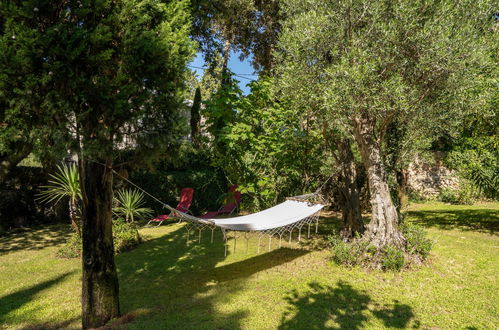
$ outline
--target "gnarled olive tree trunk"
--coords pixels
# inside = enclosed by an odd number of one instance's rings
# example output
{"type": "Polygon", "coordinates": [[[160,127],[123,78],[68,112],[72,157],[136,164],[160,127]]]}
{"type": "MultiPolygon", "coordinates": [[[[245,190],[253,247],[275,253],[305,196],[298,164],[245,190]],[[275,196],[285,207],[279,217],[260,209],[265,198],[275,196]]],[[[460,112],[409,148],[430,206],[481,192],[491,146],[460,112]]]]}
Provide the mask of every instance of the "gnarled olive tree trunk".
{"type": "Polygon", "coordinates": [[[83,272],[82,279],[82,328],[95,328],[104,325],[111,319],[120,316],[119,299],[119,286],[114,257],[114,250],[112,232],[112,178],[111,161],[99,160],[103,165],[83,159],[80,169],[80,177],[82,181],[83,212],[82,233],[83,246],[82,259],[83,272]]]}
{"type": "Polygon", "coordinates": [[[375,246],[380,247],[390,244],[401,247],[405,244],[405,239],[400,231],[398,227],[399,217],[395,206],[391,198],[389,187],[386,180],[386,173],[381,155],[381,150],[379,142],[374,138],[375,122],[367,115],[362,115],[354,118],[353,125],[355,138],[358,145],[367,174],[370,196],[370,201],[372,210],[371,221],[366,227],[365,237],[375,246]]]}
{"type": "Polygon", "coordinates": [[[361,216],[359,188],[357,184],[357,172],[355,160],[351,148],[350,141],[347,139],[343,139],[338,144],[338,157],[340,161],[339,189],[341,200],[342,219],[343,227],[341,231],[341,236],[346,239],[353,239],[357,233],[362,234],[364,231],[364,227],[361,216]]]}

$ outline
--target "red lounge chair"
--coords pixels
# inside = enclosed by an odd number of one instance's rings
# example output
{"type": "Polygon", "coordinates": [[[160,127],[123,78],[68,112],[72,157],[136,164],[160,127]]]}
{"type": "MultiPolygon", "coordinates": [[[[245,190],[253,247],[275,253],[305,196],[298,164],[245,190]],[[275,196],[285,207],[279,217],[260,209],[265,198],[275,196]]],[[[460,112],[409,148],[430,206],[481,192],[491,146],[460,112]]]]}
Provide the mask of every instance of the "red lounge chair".
{"type": "MultiPolygon", "coordinates": [[[[176,208],[179,211],[185,213],[189,212],[189,209],[191,205],[193,199],[194,189],[190,188],[183,188],[181,191],[180,196],[180,200],[176,208]]],[[[174,217],[174,215],[170,214],[168,215],[160,215],[155,218],[150,220],[147,224],[148,225],[152,222],[158,222],[157,226],[161,225],[163,221],[167,220],[174,217]]]]}
{"type": "Polygon", "coordinates": [[[230,195],[226,202],[224,206],[223,206],[217,211],[211,211],[199,217],[205,219],[209,219],[219,215],[226,214],[230,214],[234,212],[237,208],[240,202],[241,194],[239,191],[236,191],[237,187],[237,185],[232,185],[229,189],[229,193],[230,195]]]}

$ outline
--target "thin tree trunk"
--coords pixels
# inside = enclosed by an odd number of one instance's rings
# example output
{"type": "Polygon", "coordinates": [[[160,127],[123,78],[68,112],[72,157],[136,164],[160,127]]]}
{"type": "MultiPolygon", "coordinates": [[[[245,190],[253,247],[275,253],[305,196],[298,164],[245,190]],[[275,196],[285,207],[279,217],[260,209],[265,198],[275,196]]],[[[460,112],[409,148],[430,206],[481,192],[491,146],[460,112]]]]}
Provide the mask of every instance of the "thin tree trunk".
{"type": "Polygon", "coordinates": [[[200,134],[200,119],[201,97],[201,91],[199,85],[196,89],[194,98],[193,103],[191,109],[191,116],[190,120],[191,132],[191,138],[192,144],[197,150],[200,146],[199,136],[200,134]]]}
{"type": "Polygon", "coordinates": [[[365,237],[374,245],[378,247],[389,245],[401,246],[405,245],[405,239],[398,228],[399,216],[390,195],[389,187],[387,183],[384,165],[382,161],[380,145],[374,136],[374,131],[375,127],[374,122],[366,114],[355,118],[353,122],[355,139],[359,147],[363,162],[367,173],[370,195],[370,201],[372,210],[371,221],[366,227],[365,237]]]}
{"type": "Polygon", "coordinates": [[[77,211],[76,201],[75,201],[71,199],[69,201],[69,213],[72,226],[75,231],[80,238],[81,236],[81,230],[80,226],[78,222],[77,211]]]}
{"type": "Polygon", "coordinates": [[[225,41],[223,52],[223,57],[222,68],[221,87],[223,88],[226,84],[228,80],[228,69],[227,71],[228,66],[228,62],[230,55],[230,51],[231,43],[228,37],[227,37],[225,41]]]}
{"type": "Polygon", "coordinates": [[[226,38],[223,51],[223,59],[222,68],[222,72],[225,73],[228,66],[228,62],[230,55],[230,49],[231,43],[229,39],[230,38],[226,38]]]}
{"type": "Polygon", "coordinates": [[[80,167],[80,176],[82,183],[83,211],[83,218],[82,235],[83,243],[82,264],[83,268],[82,281],[82,325],[84,329],[100,327],[105,324],[111,319],[120,316],[119,297],[119,286],[114,257],[114,250],[112,232],[112,180],[111,161],[102,160],[98,162],[106,164],[106,166],[85,160],[79,160],[83,162],[80,167]]]}
{"type": "Polygon", "coordinates": [[[408,201],[407,192],[407,186],[408,174],[406,169],[401,169],[396,172],[396,176],[398,187],[399,210],[399,212],[404,209],[407,205],[408,201]]]}
{"type": "Polygon", "coordinates": [[[339,188],[341,199],[342,219],[343,227],[340,235],[346,239],[351,239],[355,237],[357,233],[362,234],[364,230],[361,214],[359,192],[359,188],[357,184],[357,170],[349,139],[343,139],[338,144],[338,153],[341,167],[339,179],[339,188]]]}

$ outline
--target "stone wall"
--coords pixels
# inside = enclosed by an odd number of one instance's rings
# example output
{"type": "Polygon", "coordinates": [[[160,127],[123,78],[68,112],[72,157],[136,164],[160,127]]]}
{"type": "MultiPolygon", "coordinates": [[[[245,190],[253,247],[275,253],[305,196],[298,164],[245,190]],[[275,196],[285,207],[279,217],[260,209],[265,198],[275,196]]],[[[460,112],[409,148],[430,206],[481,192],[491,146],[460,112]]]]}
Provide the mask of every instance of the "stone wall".
{"type": "Polygon", "coordinates": [[[410,164],[407,174],[407,183],[409,190],[414,192],[423,197],[430,198],[434,198],[444,189],[448,189],[457,190],[459,187],[459,180],[454,171],[449,169],[443,165],[440,155],[435,155],[435,161],[431,163],[426,161],[419,159],[410,164]]]}

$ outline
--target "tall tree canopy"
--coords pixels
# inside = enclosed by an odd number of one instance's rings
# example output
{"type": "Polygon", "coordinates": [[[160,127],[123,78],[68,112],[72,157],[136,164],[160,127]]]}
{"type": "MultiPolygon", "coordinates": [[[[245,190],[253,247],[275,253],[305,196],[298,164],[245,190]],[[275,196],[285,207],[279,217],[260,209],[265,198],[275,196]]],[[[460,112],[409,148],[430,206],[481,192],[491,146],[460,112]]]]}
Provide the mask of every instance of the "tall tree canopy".
{"type": "Polygon", "coordinates": [[[112,227],[112,164],[117,155],[127,150],[129,154],[147,155],[167,150],[179,132],[179,110],[183,101],[186,64],[193,54],[193,45],[189,38],[191,24],[187,1],[132,0],[66,1],[31,0],[27,1],[2,1],[0,9],[0,49],[3,55],[0,59],[0,102],[3,127],[20,133],[1,132],[16,139],[15,134],[22,135],[22,127],[28,129],[38,123],[44,124],[48,134],[64,138],[79,154],[83,207],[83,263],[82,320],[84,328],[97,327],[119,315],[118,282],[113,254],[112,227]]]}
{"type": "Polygon", "coordinates": [[[253,54],[253,64],[256,70],[269,73],[274,63],[274,51],[281,25],[281,17],[280,4],[282,0],[191,0],[194,18],[193,23],[193,37],[199,42],[200,48],[209,63],[216,63],[218,53],[223,55],[222,66],[225,67],[231,50],[239,50],[243,58],[253,54]]]}
{"type": "Polygon", "coordinates": [[[372,217],[366,231],[366,237],[376,246],[391,244],[402,246],[405,240],[398,228],[398,216],[389,190],[383,152],[388,128],[393,123],[415,129],[438,126],[439,122],[455,121],[459,114],[471,107],[481,106],[480,100],[473,91],[479,75],[487,73],[490,68],[490,58],[485,50],[494,37],[490,18],[494,9],[491,1],[375,1],[353,0],[328,1],[314,0],[287,0],[284,7],[285,20],[279,44],[278,65],[279,88],[305,106],[307,102],[320,120],[355,141],[367,173],[372,210],[372,217]]]}

